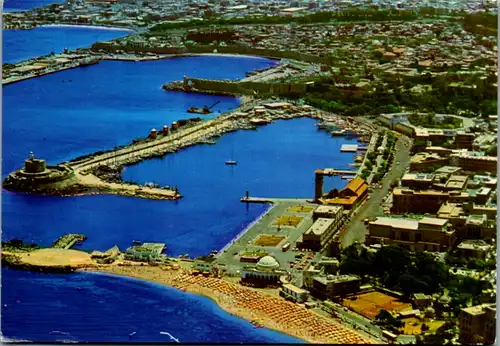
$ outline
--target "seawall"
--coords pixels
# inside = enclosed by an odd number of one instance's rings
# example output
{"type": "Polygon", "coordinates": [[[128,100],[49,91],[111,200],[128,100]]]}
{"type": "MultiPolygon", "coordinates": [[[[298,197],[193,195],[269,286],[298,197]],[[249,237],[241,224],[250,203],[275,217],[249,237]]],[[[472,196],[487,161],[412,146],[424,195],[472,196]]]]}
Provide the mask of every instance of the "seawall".
{"type": "Polygon", "coordinates": [[[247,95],[270,94],[288,95],[297,94],[302,94],[308,91],[308,83],[292,83],[270,82],[246,81],[213,80],[209,79],[193,78],[185,77],[183,82],[176,82],[165,84],[162,89],[171,91],[194,92],[222,95],[247,95]]]}

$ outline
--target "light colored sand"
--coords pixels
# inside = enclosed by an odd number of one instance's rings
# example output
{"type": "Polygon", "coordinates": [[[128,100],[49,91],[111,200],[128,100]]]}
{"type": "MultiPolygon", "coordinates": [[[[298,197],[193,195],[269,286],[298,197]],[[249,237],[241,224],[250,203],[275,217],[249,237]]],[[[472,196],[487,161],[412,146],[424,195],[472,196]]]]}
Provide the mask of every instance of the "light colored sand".
{"type": "Polygon", "coordinates": [[[91,174],[83,175],[77,172],[76,176],[77,176],[79,182],[84,185],[90,187],[105,188],[126,194],[134,195],[139,192],[150,195],[154,195],[171,198],[176,195],[175,191],[134,185],[111,183],[106,182],[91,174]]]}
{"type": "Polygon", "coordinates": [[[17,254],[22,262],[28,264],[38,266],[64,266],[73,265],[71,266],[90,265],[93,263],[89,254],[81,251],[50,248],[48,249],[41,249],[26,253],[17,254]]]}

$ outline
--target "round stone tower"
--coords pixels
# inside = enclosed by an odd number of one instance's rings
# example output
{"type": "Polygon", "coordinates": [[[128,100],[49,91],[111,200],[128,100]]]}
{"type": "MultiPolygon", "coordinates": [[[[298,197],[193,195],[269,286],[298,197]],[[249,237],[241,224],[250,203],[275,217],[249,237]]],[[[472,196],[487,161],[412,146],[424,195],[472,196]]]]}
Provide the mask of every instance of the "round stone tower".
{"type": "Polygon", "coordinates": [[[45,160],[37,159],[34,156],[33,152],[30,152],[30,156],[29,159],[25,160],[25,164],[24,171],[27,173],[40,173],[45,172],[47,168],[45,160]]]}

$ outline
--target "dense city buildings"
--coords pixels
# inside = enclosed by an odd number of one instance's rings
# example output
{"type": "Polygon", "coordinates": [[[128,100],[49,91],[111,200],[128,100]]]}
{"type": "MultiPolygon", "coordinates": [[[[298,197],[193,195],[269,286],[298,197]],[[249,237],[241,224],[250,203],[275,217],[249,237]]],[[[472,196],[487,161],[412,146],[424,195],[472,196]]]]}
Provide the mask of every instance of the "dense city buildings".
{"type": "MultiPolygon", "coordinates": [[[[177,187],[124,182],[122,173],[126,167],[151,159],[160,161],[186,147],[204,144],[216,145],[227,132],[258,129],[270,124],[300,118],[314,119],[315,132],[342,143],[336,150],[343,155],[353,155],[349,164],[332,160],[310,171],[308,196],[297,197],[293,186],[282,196],[252,196],[249,190],[232,203],[269,205],[258,218],[238,225],[238,232],[224,234],[225,247],[201,256],[171,255],[170,244],[135,241],[123,253],[116,245],[106,252],[71,249],[87,237],[73,234],[64,235],[51,247],[33,249],[16,240],[3,243],[2,255],[8,265],[24,269],[71,272],[81,269],[120,274],[165,283],[185,291],[207,295],[229,311],[252,322],[257,327],[268,327],[316,343],[489,344],[495,341],[496,308],[497,134],[497,10],[493,1],[369,1],[294,1],[290,2],[217,0],[207,1],[68,0],[64,3],[3,14],[4,29],[24,30],[52,24],[97,25],[133,29],[125,37],[3,65],[5,85],[70,69],[90,68],[104,61],[119,60],[137,66],[143,62],[203,55],[249,55],[275,59],[272,66],[247,72],[233,81],[185,76],[176,81],[163,80],[156,91],[225,98],[240,97],[239,106],[217,113],[218,102],[186,108],[184,117],[143,130],[143,138],[130,139],[128,144],[81,156],[51,167],[31,154],[24,167],[10,174],[3,185],[7,190],[62,196],[108,193],[182,204],[211,196],[191,196],[183,201],[177,187]],[[330,179],[334,179],[336,188],[326,189],[330,179]]],[[[186,241],[200,242],[199,231],[217,238],[218,233],[194,222],[186,241]]],[[[291,174],[307,155],[315,156],[317,152],[299,153],[288,171],[275,174],[291,174]]],[[[221,163],[234,170],[249,169],[233,158],[221,163]]],[[[231,227],[229,218],[216,220],[225,231],[231,227]]],[[[154,223],[170,226],[172,214],[168,217],[154,223]]]]}

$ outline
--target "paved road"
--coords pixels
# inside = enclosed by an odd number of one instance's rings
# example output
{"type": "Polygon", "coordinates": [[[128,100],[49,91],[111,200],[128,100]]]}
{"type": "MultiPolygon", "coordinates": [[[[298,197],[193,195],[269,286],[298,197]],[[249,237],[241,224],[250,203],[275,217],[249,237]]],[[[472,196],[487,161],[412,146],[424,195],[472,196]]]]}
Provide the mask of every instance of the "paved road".
{"type": "Polygon", "coordinates": [[[401,135],[398,135],[395,147],[395,157],[391,168],[382,181],[382,187],[379,189],[374,189],[369,200],[368,200],[361,206],[356,214],[352,216],[351,220],[348,225],[346,230],[341,238],[343,249],[356,241],[363,243],[367,230],[367,228],[363,221],[367,218],[383,215],[382,203],[390,188],[390,184],[396,179],[400,179],[404,173],[409,164],[410,156],[411,143],[409,138],[401,135]]]}
{"type": "Polygon", "coordinates": [[[348,324],[352,326],[357,330],[363,331],[365,333],[369,335],[373,338],[374,337],[381,343],[386,343],[387,341],[383,338],[382,334],[382,330],[379,326],[372,324],[372,321],[350,310],[346,311],[344,307],[336,303],[332,303],[335,313],[339,319],[348,324]]]}

